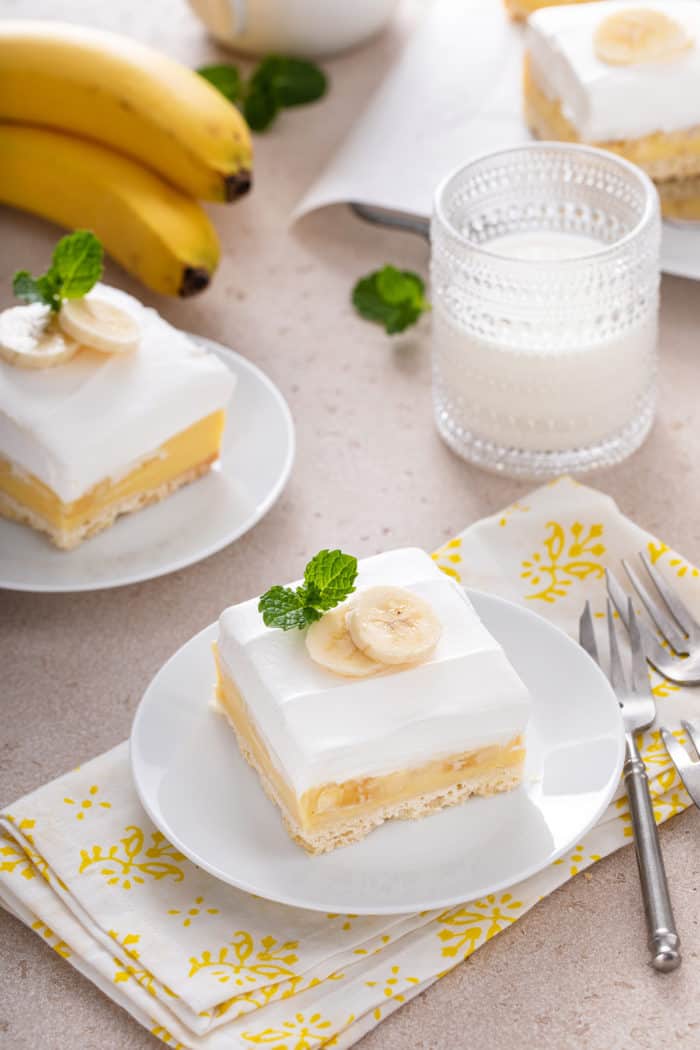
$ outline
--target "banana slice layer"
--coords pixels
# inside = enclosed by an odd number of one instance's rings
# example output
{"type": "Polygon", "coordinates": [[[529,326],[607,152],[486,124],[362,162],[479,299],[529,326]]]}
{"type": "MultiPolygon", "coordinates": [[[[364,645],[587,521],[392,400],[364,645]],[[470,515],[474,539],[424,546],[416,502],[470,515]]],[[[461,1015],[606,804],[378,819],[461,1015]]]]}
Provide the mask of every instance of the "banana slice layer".
{"type": "Polygon", "coordinates": [[[105,353],[130,353],[138,347],[140,340],[140,329],[138,323],[128,312],[98,296],[91,296],[81,299],[69,300],[64,302],[59,313],[59,323],[63,331],[80,344],[105,353]]]}
{"type": "Polygon", "coordinates": [[[376,586],[357,593],[347,614],[347,625],[352,641],[367,657],[384,665],[412,664],[421,661],[431,654],[441,635],[441,624],[432,607],[423,599],[411,591],[391,586],[376,586]]]}
{"type": "Polygon", "coordinates": [[[595,55],[603,62],[613,65],[627,65],[669,61],[693,46],[693,39],[681,24],[663,12],[646,8],[627,8],[605,18],[597,28],[594,38],[595,55]]]}
{"type": "Polygon", "coordinates": [[[8,308],[0,313],[0,357],[14,366],[29,369],[45,369],[61,364],[71,359],[79,348],[79,344],[59,328],[55,317],[47,306],[40,303],[34,303],[8,308]]]}
{"type": "Polygon", "coordinates": [[[381,664],[372,659],[356,646],[349,632],[346,621],[350,605],[347,603],[325,613],[321,619],[311,624],[306,633],[306,644],[309,655],[317,663],[341,675],[351,677],[364,677],[374,674],[383,669],[381,664]]]}

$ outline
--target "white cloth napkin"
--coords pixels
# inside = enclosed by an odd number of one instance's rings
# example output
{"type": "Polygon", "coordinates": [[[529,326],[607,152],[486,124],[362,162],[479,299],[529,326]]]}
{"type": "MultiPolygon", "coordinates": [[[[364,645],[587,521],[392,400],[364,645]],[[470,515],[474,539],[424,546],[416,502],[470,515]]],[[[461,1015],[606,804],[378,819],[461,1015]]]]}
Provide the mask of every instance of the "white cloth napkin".
{"type": "MultiPolygon", "coordinates": [[[[431,214],[434,190],[445,176],[478,156],[531,141],[522,114],[522,62],[525,28],[508,20],[502,0],[435,0],[419,22],[402,55],[329,162],[295,209],[294,219],[331,204],[356,202],[427,217],[431,214]]],[[[700,280],[700,232],[664,224],[661,262],[663,271],[700,280]]]]}
{"type": "MultiPolygon", "coordinates": [[[[200,871],[173,848],[146,818],[132,786],[125,743],[12,804],[0,817],[0,902],[168,1046],[215,1050],[314,1050],[323,1046],[348,1047],[373,1026],[523,915],[543,897],[580,871],[631,840],[627,801],[620,792],[599,823],[569,855],[512,889],[447,910],[391,917],[360,917],[293,910],[238,891],[200,871]]],[[[596,616],[605,618],[603,569],[644,548],[700,616],[700,576],[697,569],[624,517],[609,497],[564,478],[497,514],[470,527],[435,553],[438,565],[461,582],[505,597],[535,610],[574,635],[585,598],[591,598],[596,616]]],[[[690,804],[655,729],[643,735],[643,751],[652,783],[657,821],[664,821],[690,804]]],[[[680,718],[697,714],[700,697],[651,674],[661,723],[677,728],[680,718]]]]}

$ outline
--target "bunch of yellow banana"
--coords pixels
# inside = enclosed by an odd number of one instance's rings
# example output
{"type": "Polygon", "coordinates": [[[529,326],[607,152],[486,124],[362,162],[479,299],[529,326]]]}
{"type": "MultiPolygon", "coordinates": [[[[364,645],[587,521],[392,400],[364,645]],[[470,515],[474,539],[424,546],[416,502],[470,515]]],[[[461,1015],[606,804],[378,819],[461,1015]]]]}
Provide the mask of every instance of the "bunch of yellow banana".
{"type": "Polygon", "coordinates": [[[0,22],[0,201],[38,214],[67,227],[91,228],[116,260],[153,290],[174,295],[188,295],[206,287],[219,259],[219,243],[212,224],[196,200],[232,201],[250,189],[252,152],[248,128],[238,110],[198,74],[137,41],[115,34],[57,22],[7,20],[0,22]]]}

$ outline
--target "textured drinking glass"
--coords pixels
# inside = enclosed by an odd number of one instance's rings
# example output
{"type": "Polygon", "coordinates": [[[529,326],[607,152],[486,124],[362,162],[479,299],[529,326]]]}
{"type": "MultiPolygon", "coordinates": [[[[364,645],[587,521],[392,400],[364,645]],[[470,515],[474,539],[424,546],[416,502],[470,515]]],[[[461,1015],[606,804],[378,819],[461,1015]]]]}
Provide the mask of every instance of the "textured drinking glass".
{"type": "Polygon", "coordinates": [[[655,412],[660,231],[659,201],[652,183],[639,168],[595,148],[547,142],[508,150],[479,159],[447,178],[437,190],[432,225],[433,387],[436,424],[446,443],[462,457],[485,468],[510,475],[541,478],[618,463],[641,445],[652,424],[655,412]]]}

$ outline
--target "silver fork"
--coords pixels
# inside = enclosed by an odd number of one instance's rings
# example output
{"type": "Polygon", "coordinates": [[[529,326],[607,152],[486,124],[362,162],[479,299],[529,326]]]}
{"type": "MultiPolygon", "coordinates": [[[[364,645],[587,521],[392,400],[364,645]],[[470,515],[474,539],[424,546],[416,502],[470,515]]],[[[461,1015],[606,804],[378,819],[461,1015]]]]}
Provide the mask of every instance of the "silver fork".
{"type": "MultiPolygon", "coordinates": [[[[700,808],[700,761],[691,759],[687,751],[666,727],[661,727],[661,734],[668,752],[688,793],[695,804],[700,808]]],[[[683,720],[682,725],[694,747],[697,754],[700,755],[700,727],[695,723],[683,720]]]]}
{"type": "MultiPolygon", "coordinates": [[[[643,648],[647,659],[665,678],[682,685],[700,685],[700,625],[676,592],[653,564],[647,553],[640,553],[640,557],[650,578],[663,602],[656,600],[631,564],[623,558],[622,564],[631,584],[659,632],[676,655],[686,657],[681,661],[675,659],[671,653],[663,648],[653,630],[644,621],[639,624],[643,648]]],[[[628,596],[612,572],[606,571],[608,593],[618,613],[627,627],[628,596]]]]}
{"type": "MultiPolygon", "coordinates": [[[[610,599],[607,603],[610,658],[609,678],[620,705],[625,735],[626,755],[623,771],[634,832],[634,843],[646,917],[652,966],[658,971],[667,972],[677,968],[681,961],[679,937],[676,930],[645,768],[636,744],[635,733],[652,725],[656,713],[654,700],[651,693],[637,617],[628,598],[627,623],[632,658],[630,671],[631,681],[628,685],[621,659],[610,599]]],[[[601,668],[590,605],[588,601],[579,623],[579,642],[601,668]]]]}

